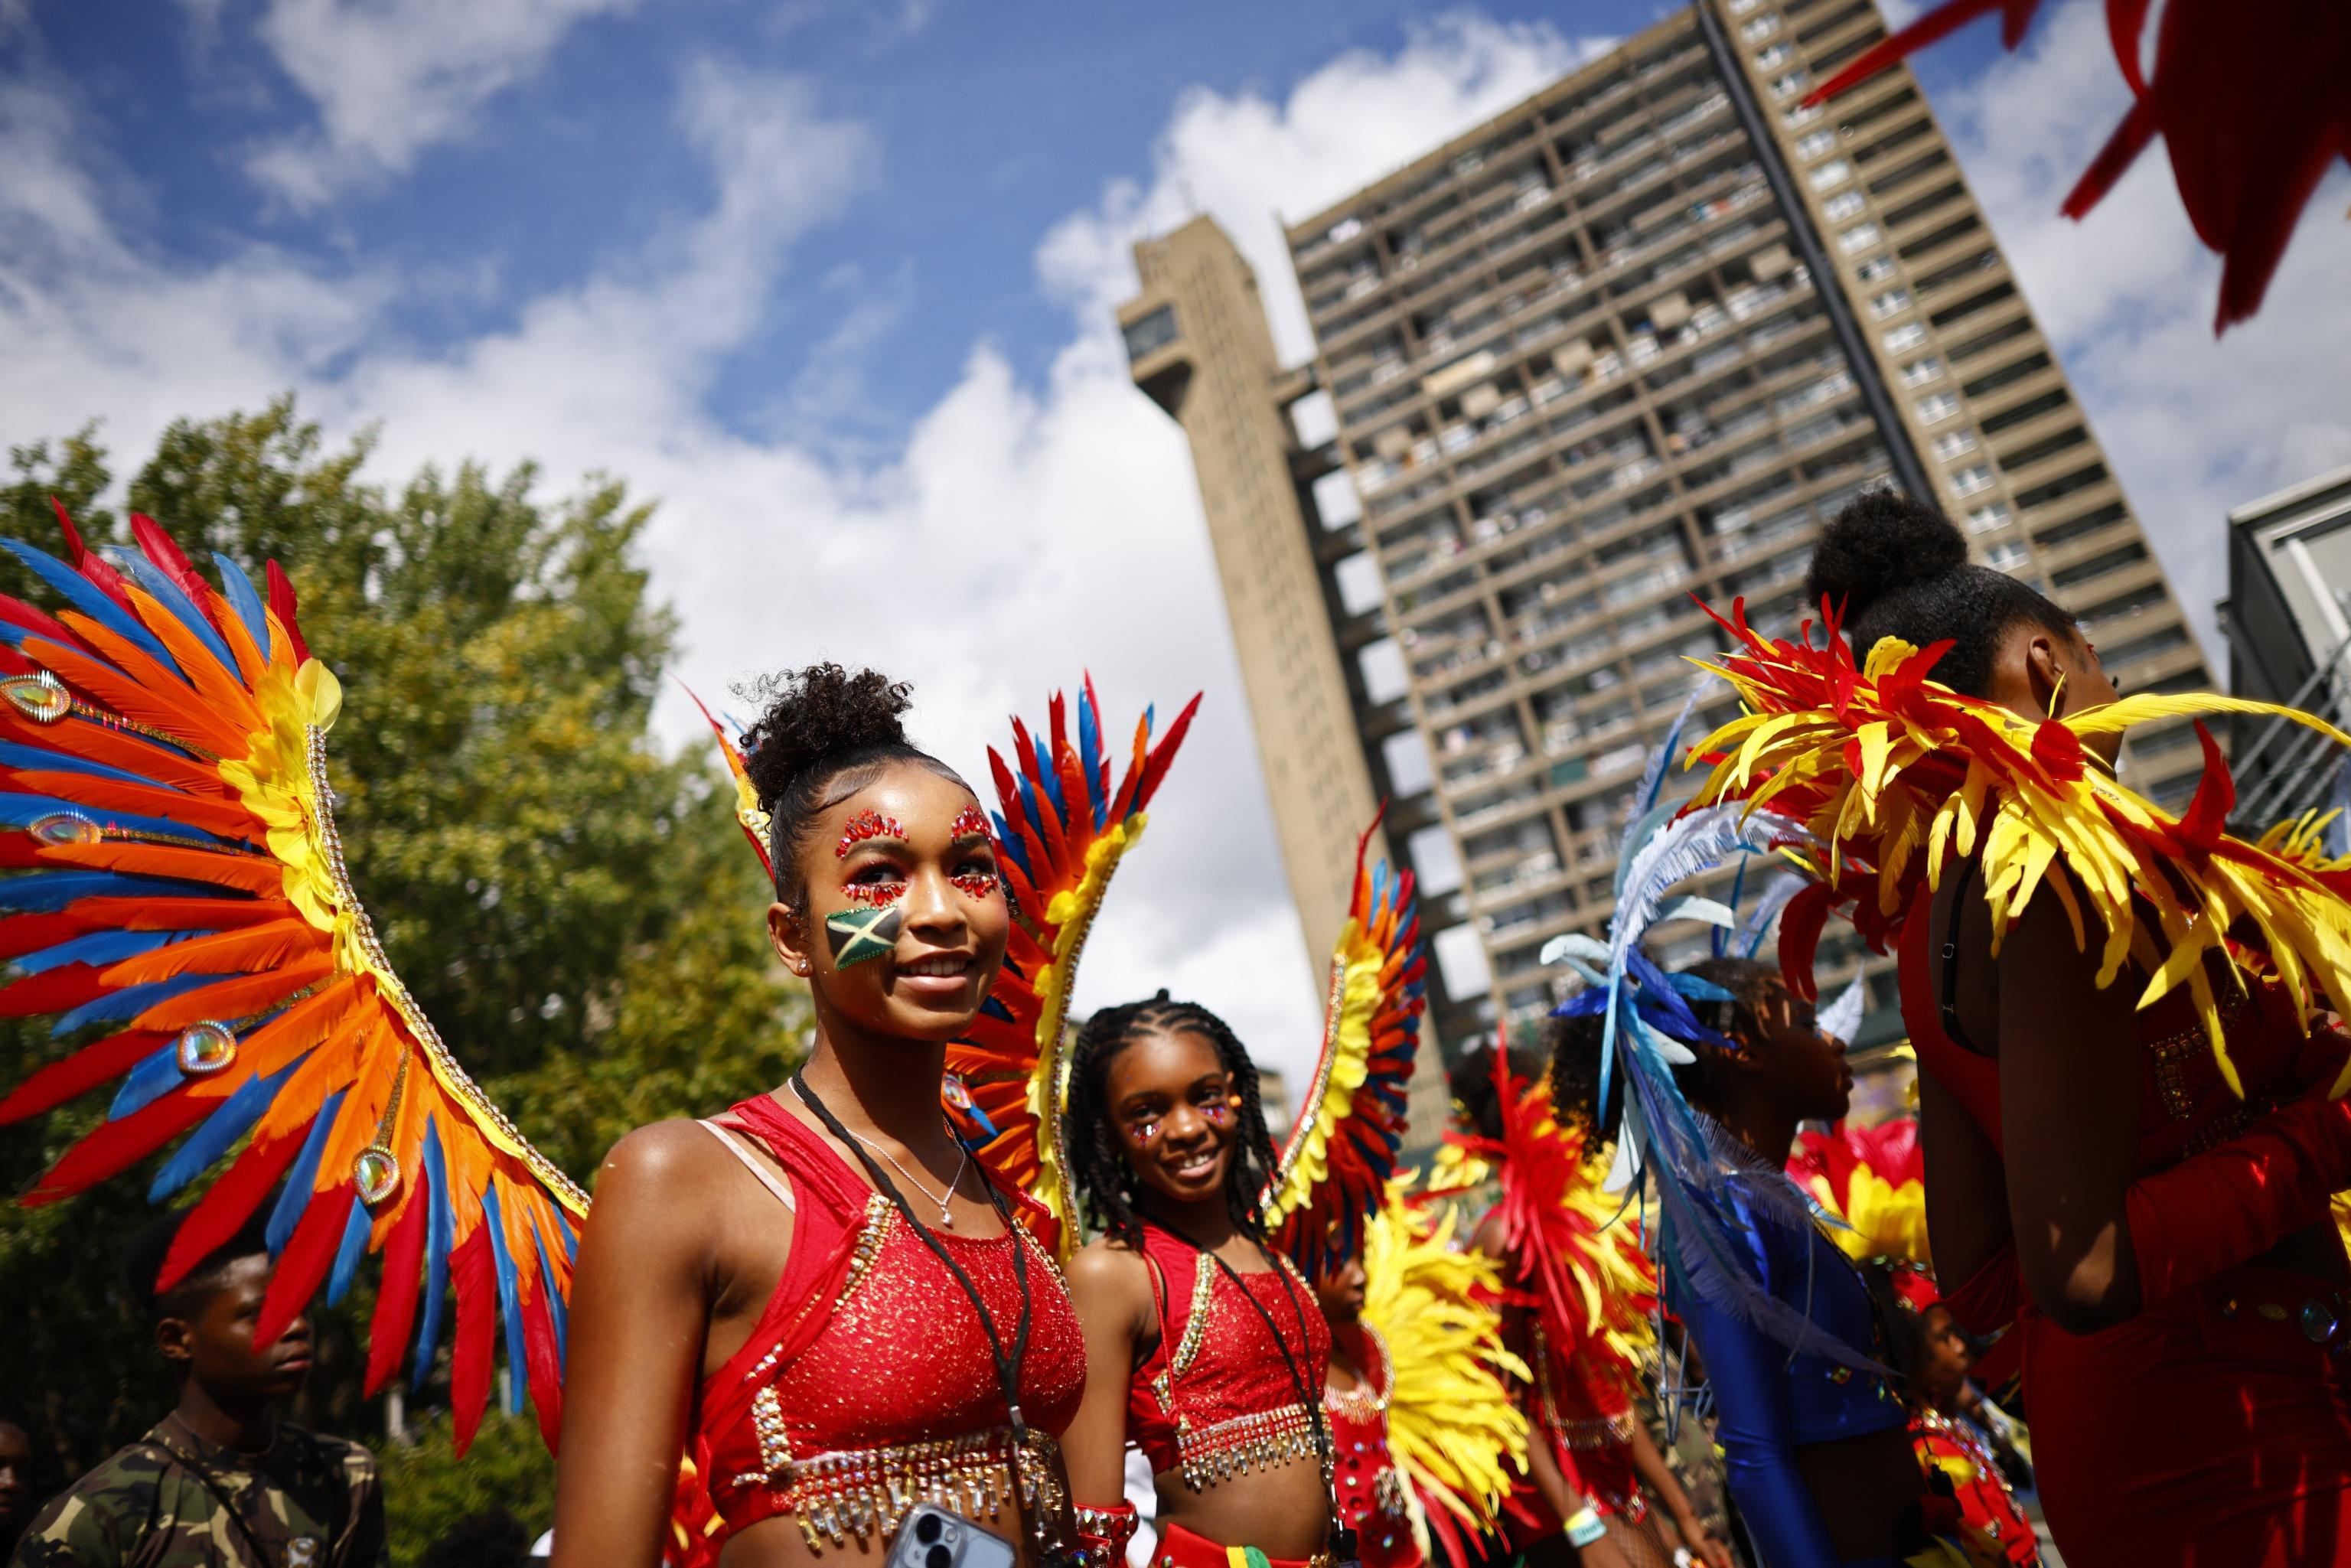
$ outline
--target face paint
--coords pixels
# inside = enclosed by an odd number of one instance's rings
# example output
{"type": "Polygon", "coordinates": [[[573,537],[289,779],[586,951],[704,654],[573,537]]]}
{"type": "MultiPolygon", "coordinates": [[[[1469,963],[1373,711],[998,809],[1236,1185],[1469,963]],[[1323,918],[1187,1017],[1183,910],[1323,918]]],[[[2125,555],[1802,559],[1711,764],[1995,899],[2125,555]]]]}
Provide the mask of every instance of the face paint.
{"type": "Polygon", "coordinates": [[[836,847],[836,858],[845,858],[857,844],[870,839],[886,836],[903,841],[905,837],[905,830],[893,819],[884,817],[872,810],[858,813],[849,821],[836,847]]]}
{"type": "Polygon", "coordinates": [[[904,924],[904,909],[893,904],[888,906],[845,910],[826,915],[825,929],[832,950],[836,970],[842,970],[892,952],[904,924]]]}
{"type": "Polygon", "coordinates": [[[966,806],[951,822],[950,840],[959,840],[971,835],[987,836],[988,823],[983,813],[975,807],[966,806]]]}

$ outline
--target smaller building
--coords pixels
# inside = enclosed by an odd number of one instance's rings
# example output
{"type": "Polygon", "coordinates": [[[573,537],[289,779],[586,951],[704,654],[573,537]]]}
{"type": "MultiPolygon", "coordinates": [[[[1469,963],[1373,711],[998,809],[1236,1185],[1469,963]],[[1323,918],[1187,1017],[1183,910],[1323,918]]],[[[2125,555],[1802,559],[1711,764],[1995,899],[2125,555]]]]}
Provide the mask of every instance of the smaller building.
{"type": "MultiPolygon", "coordinates": [[[[2351,674],[2345,659],[2351,647],[2351,467],[2346,465],[2230,512],[2228,596],[2218,607],[2231,649],[2232,694],[2309,711],[2342,727],[2351,720],[2351,674]]],[[[2232,830],[2248,837],[2306,811],[2351,803],[2340,749],[2316,733],[2281,719],[2246,716],[2232,720],[2231,750],[2238,789],[2232,830]]],[[[2330,841],[2339,853],[2345,847],[2343,824],[2336,823],[2330,841]]]]}

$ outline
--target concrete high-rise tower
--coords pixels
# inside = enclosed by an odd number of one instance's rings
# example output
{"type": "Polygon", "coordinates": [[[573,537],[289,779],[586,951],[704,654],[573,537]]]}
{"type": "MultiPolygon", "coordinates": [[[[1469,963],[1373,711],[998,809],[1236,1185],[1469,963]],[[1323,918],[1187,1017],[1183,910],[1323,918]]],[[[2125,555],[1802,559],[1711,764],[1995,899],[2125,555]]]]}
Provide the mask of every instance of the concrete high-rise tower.
{"type": "MultiPolygon", "coordinates": [[[[2125,691],[2189,689],[2209,680],[2193,635],[1917,85],[1900,67],[1824,107],[1802,107],[1806,90],[1886,32],[1871,0],[1699,0],[1517,106],[1287,230],[1315,343],[1309,363],[1280,364],[1246,263],[1208,219],[1137,246],[1144,293],[1120,311],[1138,384],[1181,420],[1192,444],[1289,871],[1310,934],[1328,924],[1353,829],[1377,793],[1395,793],[1390,847],[1449,894],[1423,899],[1443,968],[1432,1014],[1449,1044],[1507,1017],[1523,1030],[1558,994],[1537,954],[1549,936],[1605,926],[1624,800],[1694,679],[1686,659],[1721,645],[1692,594],[1792,633],[1809,552],[1822,521],[1864,486],[1891,483],[1930,497],[1965,529],[1979,559],[2036,583],[2077,616],[2125,691]],[[1287,412],[1311,391],[1330,397],[1336,439],[1308,451],[1287,412]],[[1343,466],[1358,505],[1327,515],[1314,505],[1315,481],[1343,466]]],[[[2192,730],[2179,724],[2132,734],[2125,777],[2157,800],[2183,800],[2201,768],[2192,730]]],[[[1861,961],[1855,943],[1823,942],[1823,983],[1861,961]]]]}

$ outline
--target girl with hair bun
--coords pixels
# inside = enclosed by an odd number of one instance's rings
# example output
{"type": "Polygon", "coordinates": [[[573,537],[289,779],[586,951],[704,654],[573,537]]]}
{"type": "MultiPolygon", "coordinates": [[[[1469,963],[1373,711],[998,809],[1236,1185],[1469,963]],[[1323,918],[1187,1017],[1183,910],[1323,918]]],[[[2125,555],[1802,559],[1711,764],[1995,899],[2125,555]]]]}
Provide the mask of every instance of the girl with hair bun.
{"type": "Polygon", "coordinates": [[[907,688],[874,673],[820,664],[771,683],[765,713],[747,739],[749,779],[767,814],[777,897],[767,916],[774,950],[810,987],[817,1027],[808,1063],[790,1082],[711,1121],[664,1121],[627,1134],[604,1161],[572,1299],[554,1552],[557,1568],[662,1562],[682,1448],[716,1512],[701,1538],[678,1542],[692,1561],[722,1538],[728,1566],[881,1558],[910,1502],[933,1500],[1012,1540],[1031,1568],[1070,1539],[1056,1439],[1076,1413],[1086,1362],[1081,1330],[1026,1198],[977,1160],[944,1123],[940,1097],[945,1048],[972,1027],[1006,955],[1011,915],[977,797],[955,772],[906,741],[907,688]]]}
{"type": "Polygon", "coordinates": [[[1969,560],[1959,531],[1924,503],[1886,492],[1863,495],[1829,523],[1807,583],[1851,645],[1772,644],[1727,622],[1742,644],[1719,664],[1750,710],[1698,747],[1721,761],[1698,800],[1733,802],[1771,784],[1767,811],[1803,825],[1790,841],[1825,878],[1784,917],[1781,951],[1807,967],[1812,936],[1832,904],[1859,894],[1855,922],[1900,955],[1902,1012],[1917,1051],[1928,1215],[1937,1268],[1960,1322],[1980,1335],[2015,1330],[2046,1518],[2068,1561],[2079,1564],[2334,1563],[2351,1559],[2351,1410],[2340,1375],[2350,1326],[2343,1241],[2329,1220],[2329,1194],[2351,1185],[2351,1105],[2327,1098],[2346,1053],[2342,1040],[2304,1021],[2346,1008],[2351,921],[2341,894],[2280,853],[2224,836],[2231,789],[2214,747],[2196,801],[2178,818],[2133,794],[2114,777],[2122,731],[2130,722],[2243,704],[2192,695],[2116,698],[2094,650],[2064,610],[2031,587],[1969,560]],[[1857,863],[1872,872],[1827,882],[1827,868],[1857,863]]]}
{"type": "Polygon", "coordinates": [[[1071,1480],[1088,1537],[1121,1540],[1134,1528],[1122,1492],[1122,1449],[1131,1440],[1152,1464],[1157,1500],[1157,1559],[1164,1568],[1223,1568],[1242,1556],[1274,1568],[1323,1567],[1354,1552],[1332,1526],[1333,1452],[1322,1399],[1332,1339],[1312,1283],[1267,1237],[1261,1201],[1278,1158],[1259,1104],[1257,1071],[1234,1033],[1211,1011],[1160,992],[1155,998],[1096,1011],[1079,1033],[1071,1059],[1065,1126],[1074,1188],[1101,1233],[1069,1265],[1070,1291],[1086,1332],[1085,1399],[1071,1430],[1071,1480]]]}

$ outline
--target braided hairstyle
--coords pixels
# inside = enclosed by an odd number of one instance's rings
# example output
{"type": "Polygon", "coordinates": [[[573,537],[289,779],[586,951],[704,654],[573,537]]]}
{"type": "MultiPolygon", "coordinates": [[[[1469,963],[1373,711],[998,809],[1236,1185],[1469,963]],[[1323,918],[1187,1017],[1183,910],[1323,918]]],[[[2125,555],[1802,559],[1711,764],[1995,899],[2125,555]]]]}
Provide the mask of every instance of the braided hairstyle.
{"type": "Polygon", "coordinates": [[[1830,518],[1813,552],[1804,588],[1810,602],[1826,601],[1839,611],[1857,661],[1865,661],[1877,640],[1893,635],[1920,647],[1949,639],[1953,643],[1930,672],[1933,679],[1968,695],[1986,696],[2000,637],[2021,620],[2068,639],[2077,634],[2071,616],[2039,591],[1995,569],[1969,562],[1967,541],[1950,520],[1928,503],[1886,487],[1861,493],[1830,518]]]}
{"type": "Polygon", "coordinates": [[[892,763],[909,762],[963,785],[959,773],[908,742],[899,716],[910,706],[910,687],[867,668],[852,674],[838,664],[823,663],[767,677],[747,693],[765,705],[761,716],[743,738],[747,769],[761,807],[770,815],[769,847],[778,900],[801,917],[807,914],[807,887],[799,859],[820,813],[874,781],[892,763]]]}
{"type": "Polygon", "coordinates": [[[1107,1095],[1110,1064],[1135,1040],[1148,1034],[1194,1033],[1212,1045],[1233,1092],[1241,1097],[1235,1145],[1223,1186],[1228,1211],[1236,1226],[1253,1237],[1264,1237],[1259,1199],[1278,1161],[1260,1101],[1259,1073],[1243,1046],[1221,1019],[1195,1002],[1171,1000],[1165,988],[1149,999],[1097,1010],[1078,1032],[1071,1053],[1064,1127],[1073,1185],[1091,1221],[1107,1235],[1133,1248],[1141,1245],[1143,1221],[1133,1207],[1138,1181],[1113,1124],[1107,1095]]]}

